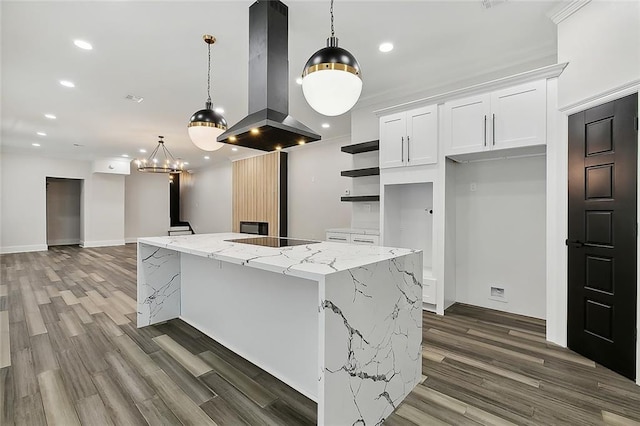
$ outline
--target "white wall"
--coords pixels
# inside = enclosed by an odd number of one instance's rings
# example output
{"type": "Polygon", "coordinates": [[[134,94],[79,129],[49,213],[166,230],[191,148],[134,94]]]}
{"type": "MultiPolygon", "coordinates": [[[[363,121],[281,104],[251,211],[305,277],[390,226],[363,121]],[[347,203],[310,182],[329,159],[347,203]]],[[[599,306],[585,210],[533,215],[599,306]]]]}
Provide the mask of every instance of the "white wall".
{"type": "Polygon", "coordinates": [[[0,159],[1,186],[0,251],[7,252],[46,250],[46,177],[55,177],[77,179],[84,179],[82,191],[82,209],[81,220],[83,224],[81,235],[81,243],[87,246],[124,244],[124,176],[91,174],[91,162],[38,157],[3,152],[0,159]]]}
{"type": "Polygon", "coordinates": [[[351,202],[340,202],[340,198],[344,193],[345,189],[352,189],[352,178],[342,177],[339,172],[353,168],[351,155],[340,151],[341,146],[351,144],[351,140],[345,137],[329,140],[323,140],[290,149],[288,157],[288,235],[292,237],[325,240],[325,230],[329,228],[349,228],[351,223],[351,202]]]}
{"type": "Polygon", "coordinates": [[[559,104],[561,109],[586,99],[592,96],[632,82],[640,82],[640,1],[592,1],[558,25],[558,62],[570,62],[559,78],[559,104]]]}
{"type": "Polygon", "coordinates": [[[58,245],[79,244],[81,236],[80,234],[81,226],[81,194],[82,180],[72,179],[62,179],[48,178],[46,181],[46,214],[47,246],[58,245]]]}
{"type": "Polygon", "coordinates": [[[427,210],[433,210],[433,182],[420,183],[385,185],[384,202],[385,213],[384,218],[384,244],[388,246],[423,250],[423,269],[431,271],[433,267],[433,215],[427,210]]]}
{"type": "Polygon", "coordinates": [[[90,212],[93,224],[91,240],[83,242],[84,247],[91,246],[97,246],[122,244],[124,237],[125,210],[124,181],[125,177],[121,175],[94,173],[91,180],[93,189],[90,212]]]}
{"type": "MultiPolygon", "coordinates": [[[[548,224],[559,234],[558,238],[549,237],[548,248],[564,255],[550,258],[548,264],[548,299],[560,301],[549,305],[550,310],[547,321],[547,339],[565,347],[567,343],[567,262],[566,251],[561,242],[567,235],[567,188],[566,184],[567,162],[568,116],[575,113],[639,91],[640,87],[640,4],[636,1],[623,2],[611,1],[603,2],[591,1],[558,24],[558,60],[570,63],[558,81],[560,119],[558,124],[559,144],[548,151],[550,163],[557,167],[553,174],[559,178],[559,187],[548,195],[548,224]]],[[[636,383],[640,385],[640,339],[636,351],[636,383]]],[[[638,285],[638,305],[640,308],[640,279],[638,285]]],[[[640,309],[638,309],[637,326],[640,330],[640,309]]],[[[640,191],[638,196],[640,212],[640,191]]],[[[638,264],[640,278],[640,258],[638,264]]]]}
{"type": "Polygon", "coordinates": [[[167,174],[147,173],[138,172],[134,166],[130,175],[125,176],[125,238],[127,242],[134,242],[138,237],[161,236],[167,235],[170,223],[169,202],[169,179],[167,174]]]}
{"type": "Polygon", "coordinates": [[[231,232],[232,228],[232,165],[230,161],[224,161],[196,171],[190,174],[182,174],[181,179],[181,219],[189,222],[196,233],[206,233],[231,232]]]}
{"type": "Polygon", "coordinates": [[[456,174],[456,301],[539,318],[545,318],[546,293],[545,286],[545,245],[546,177],[545,156],[458,164],[455,168],[456,174]],[[505,302],[496,301],[489,298],[491,285],[505,288],[505,302]],[[471,183],[476,183],[476,191],[471,191],[471,183]]]}

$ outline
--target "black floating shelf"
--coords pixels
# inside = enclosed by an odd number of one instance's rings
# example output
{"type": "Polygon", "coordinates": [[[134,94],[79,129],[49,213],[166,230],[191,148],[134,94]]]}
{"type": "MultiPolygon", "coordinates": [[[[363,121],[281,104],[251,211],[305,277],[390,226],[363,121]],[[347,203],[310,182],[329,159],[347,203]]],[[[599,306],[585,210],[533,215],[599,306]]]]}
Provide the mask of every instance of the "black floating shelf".
{"type": "Polygon", "coordinates": [[[379,175],[380,171],[379,167],[370,167],[372,168],[367,168],[350,170],[342,171],[340,176],[347,177],[353,177],[374,176],[379,175]]]}
{"type": "Polygon", "coordinates": [[[353,154],[375,151],[379,150],[379,140],[372,141],[361,143],[349,145],[341,147],[341,151],[346,153],[353,154]]]}
{"type": "Polygon", "coordinates": [[[379,195],[365,195],[361,196],[345,196],[341,197],[341,201],[346,202],[370,202],[379,201],[379,195]]]}

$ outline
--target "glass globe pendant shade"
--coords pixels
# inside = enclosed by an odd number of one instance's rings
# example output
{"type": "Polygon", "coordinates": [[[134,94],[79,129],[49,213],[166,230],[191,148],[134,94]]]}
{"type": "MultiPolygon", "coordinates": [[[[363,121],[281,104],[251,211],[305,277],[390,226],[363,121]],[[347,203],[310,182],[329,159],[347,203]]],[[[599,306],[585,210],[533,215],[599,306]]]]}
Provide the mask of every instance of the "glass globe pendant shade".
{"type": "Polygon", "coordinates": [[[327,41],[327,47],[319,50],[307,61],[304,68],[302,82],[303,93],[308,104],[316,111],[327,116],[335,116],[343,114],[351,109],[357,102],[362,91],[362,81],[360,67],[354,56],[346,50],[338,47],[338,38],[330,37],[327,41]]]}
{"type": "Polygon", "coordinates": [[[227,129],[227,123],[223,116],[212,109],[211,103],[207,101],[206,108],[198,111],[191,116],[188,126],[188,133],[191,140],[198,148],[207,151],[214,151],[222,148],[225,144],[217,142],[216,138],[227,129]]]}

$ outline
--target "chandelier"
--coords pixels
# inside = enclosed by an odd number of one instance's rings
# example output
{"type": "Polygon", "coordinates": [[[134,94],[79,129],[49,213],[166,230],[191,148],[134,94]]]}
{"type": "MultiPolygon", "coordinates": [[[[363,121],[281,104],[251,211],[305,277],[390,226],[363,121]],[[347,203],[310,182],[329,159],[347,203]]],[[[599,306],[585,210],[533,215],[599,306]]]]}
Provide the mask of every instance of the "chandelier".
{"type": "Polygon", "coordinates": [[[138,171],[142,172],[163,173],[183,173],[184,162],[179,159],[176,159],[166,147],[163,140],[164,136],[158,136],[159,138],[158,145],[149,156],[147,159],[136,159],[135,161],[138,171]]]}

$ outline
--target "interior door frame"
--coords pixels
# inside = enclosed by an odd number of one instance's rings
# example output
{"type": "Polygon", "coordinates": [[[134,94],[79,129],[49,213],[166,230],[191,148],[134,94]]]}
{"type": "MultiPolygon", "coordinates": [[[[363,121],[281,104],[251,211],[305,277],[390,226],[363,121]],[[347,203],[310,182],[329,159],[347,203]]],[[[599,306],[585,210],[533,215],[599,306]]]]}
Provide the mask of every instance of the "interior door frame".
{"type": "MultiPolygon", "coordinates": [[[[547,135],[547,171],[547,248],[546,258],[547,270],[546,274],[547,306],[546,339],[563,347],[567,346],[568,300],[568,256],[565,242],[568,232],[568,119],[570,115],[632,94],[640,92],[640,79],[560,108],[556,105],[548,105],[559,112],[548,122],[547,135]]],[[[638,238],[637,281],[637,310],[636,327],[640,330],[640,238],[638,238]]],[[[636,384],[640,386],[640,339],[636,340],[636,384]]],[[[637,178],[638,184],[638,212],[640,212],[640,166],[637,178]]],[[[637,142],[640,146],[640,132],[637,142]]],[[[640,112],[640,94],[639,96],[639,108],[640,112]]],[[[640,161],[640,149],[638,155],[640,161]]]]}

